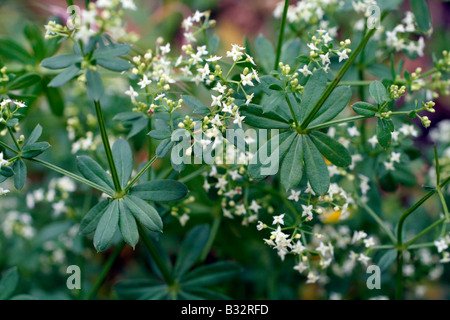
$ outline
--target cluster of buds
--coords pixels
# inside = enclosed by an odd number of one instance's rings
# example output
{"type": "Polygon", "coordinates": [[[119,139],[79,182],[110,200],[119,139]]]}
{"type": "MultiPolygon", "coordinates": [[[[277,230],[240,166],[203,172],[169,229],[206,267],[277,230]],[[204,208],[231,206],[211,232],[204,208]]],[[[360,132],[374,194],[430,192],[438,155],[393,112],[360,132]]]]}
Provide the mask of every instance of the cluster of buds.
{"type": "Polygon", "coordinates": [[[179,219],[180,225],[184,226],[189,219],[189,214],[191,213],[191,209],[185,206],[187,205],[194,202],[195,200],[194,196],[190,196],[178,205],[171,208],[171,215],[179,219]],[[180,212],[184,213],[180,215],[180,212]]]}
{"type": "Polygon", "coordinates": [[[284,64],[280,61],[279,66],[282,73],[282,74],[285,78],[289,84],[293,92],[300,91],[298,92],[303,93],[303,86],[300,85],[298,79],[299,74],[296,72],[292,74],[290,74],[291,70],[291,68],[288,64],[284,64]]]}
{"type": "Polygon", "coordinates": [[[436,64],[437,69],[445,71],[450,71],[450,55],[448,51],[446,50],[444,50],[442,54],[443,54],[443,58],[438,60],[436,64]]]}
{"type": "Polygon", "coordinates": [[[389,93],[390,91],[390,97],[393,99],[398,99],[406,93],[406,86],[401,86],[400,88],[396,85],[391,85],[390,88],[389,93]]]}
{"type": "Polygon", "coordinates": [[[427,116],[419,116],[420,120],[421,120],[422,124],[425,128],[428,128],[431,124],[431,122],[427,116]]]}
{"type": "Polygon", "coordinates": [[[8,67],[4,66],[0,69],[0,82],[8,82],[9,80],[9,78],[7,74],[6,75],[7,68],[8,67]]]}
{"type": "Polygon", "coordinates": [[[69,32],[70,32],[66,25],[64,26],[60,24],[58,24],[54,21],[50,20],[47,25],[44,26],[46,31],[45,38],[46,39],[51,39],[58,36],[68,36],[69,32]]]}
{"type": "Polygon", "coordinates": [[[388,112],[383,112],[380,114],[381,118],[390,118],[390,117],[392,113],[392,111],[386,111],[388,112]]]}
{"type": "Polygon", "coordinates": [[[178,127],[183,129],[193,129],[195,127],[196,123],[196,121],[195,121],[187,115],[186,115],[184,120],[183,121],[183,122],[178,123],[178,127]]]}
{"type": "Polygon", "coordinates": [[[423,108],[424,109],[429,112],[434,113],[435,111],[435,109],[433,107],[435,106],[435,102],[431,101],[427,101],[429,102],[423,103],[422,102],[423,108]]]}

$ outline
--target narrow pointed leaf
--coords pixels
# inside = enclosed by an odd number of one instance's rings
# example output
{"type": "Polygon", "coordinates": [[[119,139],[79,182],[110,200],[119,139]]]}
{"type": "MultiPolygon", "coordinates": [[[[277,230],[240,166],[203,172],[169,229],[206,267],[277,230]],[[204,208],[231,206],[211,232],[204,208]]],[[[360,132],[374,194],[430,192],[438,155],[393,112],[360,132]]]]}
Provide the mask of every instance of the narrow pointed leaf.
{"type": "Polygon", "coordinates": [[[330,137],[324,133],[318,131],[312,132],[309,136],[311,140],[315,145],[322,155],[328,160],[335,165],[341,167],[346,167],[351,165],[352,161],[351,156],[348,150],[344,146],[334,139],[330,137]]]}
{"type": "Polygon", "coordinates": [[[248,106],[242,105],[239,109],[241,116],[245,116],[244,122],[249,125],[257,128],[274,129],[282,129],[290,127],[289,121],[278,114],[274,112],[263,112],[263,108],[257,105],[249,104],[248,106]]]}
{"type": "Polygon", "coordinates": [[[301,136],[297,135],[291,145],[285,156],[281,166],[280,172],[280,176],[281,182],[286,189],[291,189],[298,185],[302,177],[303,171],[303,153],[302,140],[301,136]]]}
{"type": "Polygon", "coordinates": [[[133,156],[132,151],[128,143],[125,139],[121,138],[114,143],[112,148],[112,152],[117,171],[122,188],[125,188],[127,184],[131,177],[133,168],[133,156]]]}
{"type": "Polygon", "coordinates": [[[26,165],[22,159],[18,159],[15,163],[14,168],[15,175],[14,176],[14,185],[17,190],[21,190],[23,187],[25,183],[27,176],[27,169],[26,165]]]}
{"type": "Polygon", "coordinates": [[[322,156],[308,136],[303,136],[304,157],[305,167],[306,174],[312,188],[317,195],[322,195],[328,191],[330,183],[330,179],[327,167],[324,160],[322,156]]]}
{"type": "Polygon", "coordinates": [[[109,200],[103,200],[90,209],[89,211],[82,220],[80,224],[79,231],[80,233],[84,234],[88,234],[94,231],[95,231],[96,228],[100,219],[105,211],[109,203],[109,200]]]}
{"type": "Polygon", "coordinates": [[[109,245],[117,229],[119,220],[119,216],[118,201],[116,200],[109,204],[99,221],[94,237],[94,245],[96,249],[100,252],[106,249],[109,245]]]}
{"type": "Polygon", "coordinates": [[[41,80],[41,77],[37,74],[25,74],[27,75],[20,76],[16,78],[10,83],[6,87],[10,90],[16,90],[26,88],[31,86],[37,83],[41,80]]]}
{"type": "Polygon", "coordinates": [[[360,101],[361,102],[356,102],[356,103],[352,105],[352,107],[355,113],[360,114],[358,115],[373,117],[378,112],[378,108],[375,106],[369,103],[360,101]]]}
{"type": "Polygon", "coordinates": [[[377,128],[377,136],[379,144],[384,148],[389,148],[389,147],[391,143],[391,132],[389,128],[389,123],[385,120],[387,119],[378,119],[377,128]]]}
{"type": "Polygon", "coordinates": [[[102,97],[104,89],[101,77],[98,71],[91,71],[89,68],[86,73],[86,81],[87,91],[90,98],[97,101],[102,97]]]}
{"type": "Polygon", "coordinates": [[[369,92],[371,96],[378,105],[382,105],[385,102],[389,100],[389,97],[386,89],[383,84],[379,81],[373,81],[369,86],[369,92]]]}
{"type": "Polygon", "coordinates": [[[47,85],[50,87],[58,87],[64,84],[73,78],[80,70],[77,66],[73,65],[63,71],[51,80],[49,84],[47,85]]]}
{"type": "Polygon", "coordinates": [[[97,64],[107,69],[114,71],[120,72],[128,70],[131,66],[130,62],[126,60],[117,58],[100,58],[96,60],[97,64]]]}
{"type": "Polygon", "coordinates": [[[199,114],[205,116],[209,114],[210,113],[210,109],[200,101],[197,99],[191,96],[186,95],[182,95],[181,98],[186,105],[190,108],[197,114],[199,114]]]}
{"type": "Polygon", "coordinates": [[[161,218],[156,210],[145,201],[137,197],[132,195],[127,195],[124,199],[126,205],[131,212],[138,221],[147,228],[152,231],[158,232],[162,231],[163,224],[161,218]]]}
{"type": "Polygon", "coordinates": [[[119,216],[119,225],[120,231],[125,242],[134,248],[139,240],[139,235],[137,226],[136,221],[133,215],[129,210],[127,206],[124,204],[124,200],[120,199],[118,200],[119,216]]]}
{"type": "Polygon", "coordinates": [[[313,121],[308,126],[312,126],[320,124],[329,121],[333,119],[344,110],[351,98],[351,88],[344,86],[335,89],[330,95],[319,110],[316,115],[313,121]]]}
{"type": "Polygon", "coordinates": [[[111,176],[106,173],[103,169],[98,163],[88,156],[79,156],[77,159],[77,167],[81,174],[87,179],[99,185],[108,189],[113,190],[114,188],[113,182],[111,176]]]}
{"type": "Polygon", "coordinates": [[[304,90],[302,95],[302,99],[300,107],[300,119],[298,119],[300,123],[303,121],[312,110],[319,99],[323,91],[325,91],[327,83],[327,77],[325,72],[321,68],[320,70],[315,71],[308,81],[304,87],[304,90]]]}
{"type": "Polygon", "coordinates": [[[23,147],[33,144],[39,139],[42,133],[42,127],[38,124],[33,130],[29,137],[28,137],[23,145],[23,147]]]}
{"type": "Polygon", "coordinates": [[[174,180],[162,180],[156,181],[157,180],[143,183],[136,186],[131,189],[131,194],[144,200],[151,201],[172,201],[181,199],[185,197],[188,192],[188,188],[182,183],[178,181],[174,180]]]}
{"type": "Polygon", "coordinates": [[[17,286],[19,281],[19,275],[16,267],[14,267],[5,272],[3,276],[0,281],[0,300],[5,300],[10,298],[13,294],[16,289],[17,286]]]}
{"type": "Polygon", "coordinates": [[[65,55],[60,55],[44,59],[41,63],[41,66],[50,69],[59,69],[66,68],[72,65],[76,62],[77,62],[81,61],[82,57],[74,54],[63,54],[65,55]]]}

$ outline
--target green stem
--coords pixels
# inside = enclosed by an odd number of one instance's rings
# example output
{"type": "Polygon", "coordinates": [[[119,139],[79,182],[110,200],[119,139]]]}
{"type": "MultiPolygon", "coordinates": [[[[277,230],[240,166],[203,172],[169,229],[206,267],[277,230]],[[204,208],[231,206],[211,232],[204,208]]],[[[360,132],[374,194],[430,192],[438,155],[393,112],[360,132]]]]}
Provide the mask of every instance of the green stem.
{"type": "Polygon", "coordinates": [[[21,148],[13,133],[11,128],[9,127],[7,127],[7,129],[16,147],[20,152],[21,148]]]}
{"type": "Polygon", "coordinates": [[[201,255],[200,260],[200,261],[204,261],[206,258],[209,252],[210,251],[216,237],[220,226],[221,220],[221,215],[219,214],[214,218],[213,223],[211,230],[211,232],[206,245],[201,255]]]}
{"type": "Polygon", "coordinates": [[[423,230],[410,240],[404,244],[404,247],[408,248],[408,247],[420,238],[438,226],[442,223],[446,221],[446,218],[441,218],[423,230]]]}
{"type": "Polygon", "coordinates": [[[396,264],[397,268],[396,273],[396,284],[395,299],[397,300],[401,300],[403,296],[403,250],[399,250],[397,251],[396,264]]]}
{"type": "Polygon", "coordinates": [[[309,126],[306,130],[306,133],[319,129],[328,127],[334,125],[344,123],[351,122],[364,119],[370,118],[372,117],[366,116],[353,116],[355,117],[351,117],[334,120],[317,125],[310,127],[309,126]]]}
{"type": "Polygon", "coordinates": [[[289,0],[285,0],[282,18],[281,21],[280,31],[278,40],[276,56],[274,67],[274,70],[277,70],[279,62],[280,62],[281,51],[283,42],[285,27],[287,18],[287,14],[289,5],[289,0]]]}
{"type": "Polygon", "coordinates": [[[139,233],[141,238],[142,238],[144,244],[148,250],[150,254],[154,260],[163,277],[165,281],[169,286],[173,284],[175,281],[173,277],[162,260],[157,250],[152,241],[145,230],[139,223],[138,225],[139,233]]]}
{"type": "Polygon", "coordinates": [[[122,244],[117,245],[114,251],[108,259],[96,281],[94,285],[88,294],[85,298],[85,300],[90,300],[94,298],[101,286],[108,274],[114,262],[119,255],[122,250],[124,246],[124,243],[120,243],[122,244]]]}
{"type": "MultiPolygon", "coordinates": [[[[362,81],[342,81],[337,85],[340,86],[367,86],[371,84],[373,82],[369,80],[364,80],[362,81]]],[[[332,83],[333,82],[329,82],[328,85],[332,83]]]]}
{"type": "Polygon", "coordinates": [[[98,100],[94,100],[95,109],[97,116],[100,132],[107,159],[111,173],[115,188],[115,191],[120,192],[121,188],[120,181],[117,172],[108,138],[106,131],[105,123],[100,103],[98,100]]]}
{"type": "Polygon", "coordinates": [[[128,184],[124,190],[125,193],[129,191],[132,187],[139,179],[150,167],[156,160],[157,158],[156,154],[145,166],[145,167],[141,169],[141,170],[128,184]]]}
{"type": "Polygon", "coordinates": [[[18,151],[14,149],[5,143],[1,141],[0,142],[0,146],[2,146],[7,149],[17,154],[18,152],[18,151]]]}
{"type": "Polygon", "coordinates": [[[286,95],[285,99],[286,99],[288,105],[292,116],[295,122],[296,126],[300,125],[299,124],[295,114],[294,110],[290,101],[287,95],[286,95]]]}
{"type": "Polygon", "coordinates": [[[197,170],[186,176],[179,179],[180,182],[185,183],[200,175],[207,170],[207,167],[202,167],[197,170]]]}
{"type": "MultiPolygon", "coordinates": [[[[311,111],[303,121],[300,126],[300,130],[305,130],[309,123],[313,120],[315,116],[326,100],[336,87],[339,83],[361,51],[373,35],[377,29],[373,28],[363,38],[357,47],[352,53],[349,58],[345,63],[338,73],[334,79],[321,96],[311,111]]],[[[387,14],[387,12],[384,12],[381,17],[382,21],[387,14]]]]}
{"type": "Polygon", "coordinates": [[[110,196],[113,196],[113,193],[109,190],[97,184],[66,170],[45,161],[38,159],[34,158],[32,159],[27,159],[27,160],[38,163],[50,169],[68,177],[72,179],[80,182],[100,191],[110,196]]]}
{"type": "Polygon", "coordinates": [[[360,200],[360,205],[363,209],[369,213],[369,214],[375,221],[386,234],[387,234],[394,244],[396,243],[396,240],[394,235],[392,232],[385,224],[375,212],[365,203],[361,201],[360,200]]]}

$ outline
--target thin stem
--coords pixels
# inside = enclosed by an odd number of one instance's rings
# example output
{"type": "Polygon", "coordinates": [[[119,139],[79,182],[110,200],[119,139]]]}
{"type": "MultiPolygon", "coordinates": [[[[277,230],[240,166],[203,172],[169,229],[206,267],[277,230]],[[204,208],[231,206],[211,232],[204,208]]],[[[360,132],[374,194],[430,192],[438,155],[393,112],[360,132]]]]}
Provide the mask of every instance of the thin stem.
{"type": "Polygon", "coordinates": [[[395,299],[397,300],[401,300],[403,296],[403,253],[402,249],[397,251],[396,264],[397,268],[396,273],[396,284],[395,299]]]}
{"type": "Polygon", "coordinates": [[[94,100],[95,109],[97,116],[100,131],[103,144],[107,158],[107,159],[111,173],[115,188],[115,191],[120,192],[121,188],[120,181],[117,172],[108,138],[106,131],[105,123],[100,103],[98,100],[94,100]]]}
{"type": "Polygon", "coordinates": [[[214,218],[212,228],[211,227],[211,232],[206,245],[201,255],[200,260],[203,261],[205,260],[209,252],[210,251],[216,237],[220,226],[221,220],[221,215],[218,215],[214,218]]]}
{"type": "Polygon", "coordinates": [[[11,128],[9,127],[7,127],[7,129],[16,147],[20,152],[21,148],[13,133],[11,128]]]}
{"type": "Polygon", "coordinates": [[[168,285],[172,285],[175,282],[173,277],[162,260],[156,248],[145,230],[144,230],[140,224],[138,224],[139,233],[141,238],[142,238],[144,244],[148,250],[150,254],[154,260],[164,279],[168,285]]]}
{"type": "Polygon", "coordinates": [[[298,125],[299,124],[295,114],[294,110],[290,101],[287,95],[286,95],[285,99],[286,99],[288,105],[292,116],[294,120],[296,125],[298,125]]]}
{"type": "Polygon", "coordinates": [[[395,237],[393,233],[385,224],[375,212],[365,203],[361,201],[360,200],[360,204],[363,209],[371,216],[380,227],[389,237],[392,241],[394,243],[396,243],[396,241],[395,237]]]}
{"type": "MultiPolygon", "coordinates": [[[[371,84],[373,82],[369,80],[363,80],[361,81],[339,81],[341,82],[337,85],[340,86],[367,86],[371,84]]],[[[329,84],[333,83],[331,82],[327,83],[329,84]]]]}
{"type": "Polygon", "coordinates": [[[207,167],[202,167],[197,170],[186,176],[179,179],[180,182],[185,183],[200,175],[204,172],[206,171],[207,167]]]}
{"type": "Polygon", "coordinates": [[[274,67],[274,70],[277,70],[280,59],[282,46],[283,42],[285,27],[287,18],[287,14],[289,5],[289,0],[285,0],[282,18],[281,21],[280,31],[278,40],[276,56],[274,67]]]}
{"type": "MultiPolygon", "coordinates": [[[[373,28],[363,38],[357,47],[352,53],[349,58],[345,63],[331,83],[324,92],[319,99],[311,111],[303,121],[300,126],[300,130],[305,130],[308,125],[314,118],[317,113],[329,96],[333,91],[339,83],[350,67],[358,55],[373,35],[377,29],[373,28]]],[[[384,12],[381,17],[382,21],[387,14],[387,12],[384,12]]]]}
{"type": "Polygon", "coordinates": [[[7,149],[17,154],[18,152],[18,151],[14,149],[5,143],[1,141],[0,142],[0,146],[2,146],[7,149]]]}
{"type": "Polygon", "coordinates": [[[438,226],[442,223],[446,221],[446,218],[441,218],[423,230],[410,240],[404,244],[404,247],[408,248],[408,247],[420,238],[438,226]]]}
{"type": "Polygon", "coordinates": [[[150,167],[156,160],[157,158],[156,154],[145,166],[146,167],[142,168],[140,172],[130,181],[124,190],[124,192],[128,192],[132,187],[139,179],[150,167]]]}
{"type": "Polygon", "coordinates": [[[355,117],[351,117],[334,120],[317,125],[309,127],[306,130],[307,133],[311,131],[319,129],[328,127],[334,125],[338,124],[351,122],[364,119],[371,118],[370,116],[353,116],[355,117]]]}
{"type": "Polygon", "coordinates": [[[108,259],[96,281],[94,285],[88,294],[85,298],[85,300],[90,300],[94,298],[103,283],[109,272],[114,262],[119,255],[122,250],[124,246],[124,243],[118,244],[114,251],[108,259]]]}
{"type": "Polygon", "coordinates": [[[113,195],[112,191],[105,188],[91,181],[86,179],[66,170],[59,167],[55,165],[39,159],[34,158],[32,159],[27,159],[27,160],[38,163],[50,169],[68,177],[72,179],[80,182],[100,191],[110,196],[114,196],[113,195]]]}

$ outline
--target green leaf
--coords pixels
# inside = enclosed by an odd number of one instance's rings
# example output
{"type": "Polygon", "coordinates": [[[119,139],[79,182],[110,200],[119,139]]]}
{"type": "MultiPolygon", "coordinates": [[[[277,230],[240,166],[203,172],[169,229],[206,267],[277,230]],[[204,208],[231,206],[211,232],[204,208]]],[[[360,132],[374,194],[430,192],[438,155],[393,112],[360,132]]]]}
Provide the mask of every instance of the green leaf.
{"type": "Polygon", "coordinates": [[[384,272],[388,270],[394,262],[397,256],[397,250],[395,249],[389,249],[391,250],[387,250],[381,257],[378,263],[377,264],[379,267],[381,272],[384,272]]]}
{"type": "Polygon", "coordinates": [[[137,220],[151,231],[160,232],[162,231],[163,224],[161,218],[156,210],[151,206],[143,200],[135,196],[131,195],[127,195],[124,199],[126,205],[131,212],[137,220]]]}
{"type": "Polygon", "coordinates": [[[98,163],[88,156],[78,156],[77,159],[77,167],[81,174],[87,179],[105,188],[110,190],[114,190],[114,187],[112,179],[110,175],[108,175],[98,163]]]}
{"type": "Polygon", "coordinates": [[[47,85],[50,87],[58,87],[62,85],[70,80],[74,77],[76,76],[80,69],[77,66],[73,65],[63,71],[51,80],[49,84],[47,85]]]}
{"type": "Polygon", "coordinates": [[[249,125],[257,128],[274,129],[283,129],[291,127],[288,120],[282,117],[278,114],[274,112],[263,112],[263,108],[259,106],[252,104],[247,105],[241,105],[239,110],[241,115],[245,117],[244,122],[249,125]]]}
{"type": "Polygon", "coordinates": [[[264,37],[263,35],[259,35],[255,40],[254,44],[255,48],[256,57],[259,63],[264,70],[268,73],[273,69],[275,61],[275,51],[273,46],[271,42],[264,37]]]}
{"type": "Polygon", "coordinates": [[[117,229],[119,220],[119,216],[118,199],[110,203],[101,217],[94,235],[94,245],[97,251],[100,252],[106,249],[109,245],[117,229]]]}
{"type": "Polygon", "coordinates": [[[279,169],[279,164],[283,159],[285,155],[292,143],[297,134],[292,132],[285,132],[278,135],[278,145],[273,151],[274,153],[278,152],[278,156],[275,156],[275,159],[272,159],[272,150],[273,137],[259,148],[257,152],[250,163],[248,168],[249,174],[252,178],[258,180],[264,178],[270,174],[274,174],[277,172],[267,173],[262,173],[263,168],[268,172],[270,164],[265,162],[272,160],[276,163],[272,163],[273,169],[279,169]],[[263,157],[265,159],[260,159],[263,157]]]}
{"type": "Polygon", "coordinates": [[[15,60],[19,61],[25,64],[27,64],[31,63],[32,59],[32,58],[28,52],[21,46],[12,40],[7,38],[0,38],[0,55],[8,59],[15,60]]]}
{"type": "Polygon", "coordinates": [[[411,0],[410,3],[412,11],[414,14],[418,26],[421,31],[426,32],[431,28],[431,18],[427,2],[424,0],[411,0]]]}
{"type": "Polygon", "coordinates": [[[189,296],[185,298],[188,299],[204,300],[231,300],[231,298],[223,294],[213,291],[213,290],[201,287],[193,287],[180,292],[180,296],[181,296],[185,297],[187,293],[189,296]]]}
{"type": "Polygon", "coordinates": [[[31,23],[27,23],[24,29],[24,33],[26,37],[30,43],[34,53],[34,55],[38,61],[42,60],[45,56],[46,55],[46,51],[45,42],[40,29],[35,24],[31,23]]]}
{"type": "Polygon", "coordinates": [[[166,139],[162,141],[161,141],[157,148],[156,149],[155,153],[158,158],[161,158],[165,156],[171,149],[173,145],[173,141],[172,143],[171,139],[166,139]]]}
{"type": "Polygon", "coordinates": [[[21,190],[23,187],[25,183],[27,175],[27,168],[23,160],[19,159],[15,162],[14,167],[14,173],[15,171],[14,180],[14,185],[17,190],[21,190]]]}
{"type": "Polygon", "coordinates": [[[63,115],[65,106],[65,102],[62,95],[60,88],[50,87],[46,86],[44,89],[48,102],[50,108],[52,113],[57,116],[60,117],[63,115]]]}
{"type": "Polygon", "coordinates": [[[183,287],[193,287],[212,286],[231,279],[238,275],[242,270],[242,269],[238,264],[229,262],[218,262],[210,265],[201,266],[186,274],[181,280],[183,287]]]}
{"type": "Polygon", "coordinates": [[[16,78],[11,82],[7,85],[8,90],[16,90],[21,89],[32,86],[33,85],[37,83],[41,80],[40,76],[37,74],[27,74],[16,78]]]}
{"type": "Polygon", "coordinates": [[[377,136],[379,144],[384,148],[389,148],[389,147],[391,143],[391,131],[390,131],[388,122],[384,119],[378,119],[376,133],[377,131],[377,136]]]}
{"type": "Polygon", "coordinates": [[[10,177],[14,175],[14,172],[12,168],[8,166],[1,166],[0,169],[0,175],[6,177],[10,177]]]}
{"type": "Polygon", "coordinates": [[[127,141],[123,138],[119,138],[114,144],[112,148],[112,153],[120,182],[122,188],[125,188],[127,184],[131,177],[133,168],[133,156],[132,151],[127,141]]]}
{"type": "Polygon", "coordinates": [[[27,146],[22,149],[22,157],[25,158],[32,158],[37,156],[42,153],[46,150],[52,146],[47,142],[38,142],[27,146]]]}
{"type": "Polygon", "coordinates": [[[310,139],[315,145],[321,154],[328,160],[335,165],[339,167],[346,167],[352,164],[352,160],[351,156],[349,152],[344,146],[334,139],[330,137],[326,134],[322,132],[316,131],[309,134],[310,139]]]}
{"type": "Polygon", "coordinates": [[[82,234],[88,234],[94,231],[96,228],[100,219],[105,211],[109,203],[109,200],[103,200],[90,209],[88,213],[85,215],[80,224],[79,231],[82,234]]]}
{"type": "Polygon", "coordinates": [[[210,109],[200,101],[197,99],[191,96],[185,95],[181,95],[181,98],[186,105],[194,111],[194,113],[199,114],[205,116],[209,114],[210,113],[210,109]]]}
{"type": "Polygon", "coordinates": [[[161,294],[166,295],[167,293],[167,284],[161,284],[161,281],[156,279],[138,279],[136,280],[131,280],[119,282],[115,287],[115,288],[120,299],[125,300],[146,300],[151,299],[156,296],[157,300],[161,294]]]}
{"type": "Polygon", "coordinates": [[[286,97],[286,94],[282,91],[276,91],[268,96],[268,98],[264,100],[262,104],[263,114],[267,113],[268,112],[272,112],[279,106],[283,103],[286,97]]]}
{"type": "Polygon", "coordinates": [[[128,61],[123,59],[113,58],[98,58],[96,61],[98,65],[110,70],[120,72],[128,70],[131,66],[131,63],[128,61]]]}
{"type": "Polygon", "coordinates": [[[6,271],[3,276],[0,282],[0,300],[6,300],[10,298],[13,294],[16,289],[17,286],[19,281],[19,275],[16,267],[15,267],[6,271]]]}
{"type": "Polygon", "coordinates": [[[389,101],[389,96],[386,89],[383,84],[379,81],[373,81],[369,86],[369,92],[371,96],[378,105],[382,105],[385,102],[389,101]]]}
{"type": "Polygon", "coordinates": [[[93,100],[98,101],[102,97],[104,89],[100,74],[96,71],[91,71],[89,68],[86,73],[86,82],[87,90],[89,97],[93,100]]]}
{"type": "Polygon", "coordinates": [[[373,117],[378,112],[378,108],[370,103],[359,101],[352,105],[352,107],[355,113],[356,113],[363,116],[373,117]]]}
{"type": "Polygon", "coordinates": [[[304,90],[302,95],[302,99],[300,107],[300,117],[299,122],[301,123],[307,116],[312,110],[319,99],[322,93],[326,89],[327,81],[327,74],[321,69],[317,69],[310,77],[308,81],[304,87],[304,90]]]}
{"type": "Polygon", "coordinates": [[[43,60],[42,61],[40,65],[43,67],[50,69],[61,69],[66,68],[73,65],[74,64],[81,61],[82,57],[74,54],[63,54],[65,55],[60,55],[47,58],[43,60]]]}
{"type": "Polygon", "coordinates": [[[27,146],[35,143],[40,137],[42,133],[42,128],[38,123],[30,135],[26,140],[22,147],[23,148],[27,146]]]}
{"type": "Polygon", "coordinates": [[[210,232],[210,228],[206,225],[198,225],[189,231],[180,248],[176,262],[174,272],[175,276],[179,277],[186,273],[197,261],[200,257],[206,245],[209,238],[210,232]]]}
{"type": "Polygon", "coordinates": [[[303,153],[302,140],[301,136],[297,135],[296,136],[285,156],[281,166],[280,175],[281,184],[282,183],[286,190],[291,189],[298,185],[302,177],[303,171],[303,153]]]}
{"type": "Polygon", "coordinates": [[[112,45],[104,46],[96,50],[93,55],[94,58],[104,58],[121,56],[126,54],[130,51],[131,47],[130,45],[126,44],[110,44],[112,45]]]}
{"type": "Polygon", "coordinates": [[[135,219],[133,215],[125,204],[123,199],[118,200],[119,216],[119,225],[120,231],[123,237],[124,241],[134,248],[139,240],[139,234],[137,226],[135,219]]]}
{"type": "Polygon", "coordinates": [[[6,124],[6,126],[11,128],[18,124],[18,120],[17,118],[13,118],[9,120],[6,124]]]}
{"type": "Polygon", "coordinates": [[[307,177],[312,188],[317,195],[322,195],[328,192],[329,187],[330,183],[330,179],[327,167],[324,160],[322,156],[314,144],[309,137],[304,135],[303,137],[304,155],[305,169],[307,177]]]}
{"type": "Polygon", "coordinates": [[[351,98],[351,91],[350,87],[345,86],[341,86],[333,90],[333,91],[324,103],[315,116],[313,121],[308,125],[311,126],[318,125],[331,120],[335,118],[345,108],[349,102],[351,98]]]}
{"type": "Polygon", "coordinates": [[[185,197],[188,192],[188,188],[182,183],[178,181],[174,180],[153,180],[155,181],[146,182],[133,187],[131,190],[131,194],[144,200],[149,201],[172,201],[179,200],[185,197]]]}
{"type": "Polygon", "coordinates": [[[282,49],[280,60],[282,62],[291,66],[294,66],[296,62],[296,59],[299,54],[301,46],[300,41],[299,39],[292,39],[283,44],[282,49]]]}
{"type": "Polygon", "coordinates": [[[152,138],[157,139],[155,140],[159,140],[170,139],[171,137],[171,132],[168,130],[151,130],[148,135],[152,138]]]}

